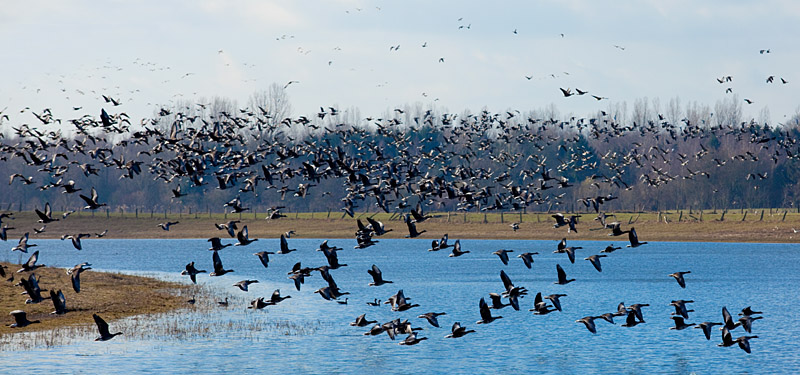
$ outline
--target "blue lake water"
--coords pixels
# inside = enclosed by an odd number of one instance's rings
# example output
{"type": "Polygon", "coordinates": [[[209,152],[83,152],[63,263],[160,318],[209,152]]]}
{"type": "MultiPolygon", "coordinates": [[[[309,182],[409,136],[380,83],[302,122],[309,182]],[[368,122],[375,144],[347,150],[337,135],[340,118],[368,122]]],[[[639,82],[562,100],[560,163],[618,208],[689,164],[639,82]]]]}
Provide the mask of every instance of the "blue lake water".
{"type": "MultiPolygon", "coordinates": [[[[198,282],[240,297],[234,307],[213,309],[214,331],[201,336],[118,337],[108,342],[81,341],[55,347],[0,353],[3,373],[55,372],[80,373],[142,372],[247,373],[297,372],[302,373],[511,373],[734,373],[739,374],[796,373],[800,368],[800,351],[797,346],[800,293],[800,253],[796,244],[652,243],[636,249],[623,248],[602,259],[603,273],[598,273],[584,257],[598,253],[610,242],[570,241],[569,246],[582,246],[573,265],[564,254],[553,254],[557,241],[461,240],[463,249],[471,252],[459,258],[448,258],[449,251],[429,252],[430,240],[383,240],[369,249],[353,249],[355,240],[330,240],[330,244],[345,248],[339,252],[340,263],[349,265],[330,272],[342,290],[349,292],[347,305],[326,301],[312,291],[326,285],[317,272],[297,292],[286,274],[297,261],[310,268],[327,264],[323,254],[315,250],[322,240],[292,238],[288,244],[299,251],[286,255],[270,255],[270,266],[266,270],[252,253],[263,250],[278,251],[278,239],[263,239],[247,247],[229,247],[219,252],[225,267],[236,271],[222,277],[198,276],[198,282]],[[711,342],[706,340],[700,329],[672,330],[670,300],[693,300],[689,322],[722,321],[721,308],[725,305],[734,316],[747,305],[765,314],[753,324],[752,355],[736,347],[717,347],[721,336],[715,326],[711,342]],[[503,290],[499,271],[504,270],[516,285],[528,288],[529,295],[520,300],[521,312],[508,307],[491,312],[504,317],[488,325],[477,325],[479,299],[503,290]],[[362,335],[369,328],[348,326],[361,313],[378,322],[407,317],[427,340],[415,346],[401,346],[384,334],[374,337],[362,335]],[[643,309],[646,323],[630,328],[619,327],[625,317],[616,317],[616,325],[597,319],[597,334],[592,334],[576,319],[614,311],[619,302],[650,304],[643,309]],[[568,294],[561,299],[564,311],[538,317],[529,312],[536,292],[568,294]],[[371,307],[364,303],[375,298],[385,300],[400,289],[419,306],[404,312],[392,312],[389,306],[371,307]],[[244,301],[268,296],[277,288],[292,298],[260,311],[247,310],[244,301]],[[221,328],[223,322],[296,322],[294,330],[268,329],[241,332],[244,324],[221,328]],[[393,284],[369,288],[370,277],[366,271],[375,263],[393,284]],[[459,339],[444,339],[454,321],[478,332],[459,339]],[[431,311],[448,313],[438,318],[442,328],[433,327],[416,316],[431,311]],[[527,269],[516,255],[528,251],[538,251],[532,269],[527,269]],[[575,282],[555,286],[557,262],[575,282]],[[236,290],[231,284],[242,279],[259,279],[247,293],[236,290]],[[512,248],[510,265],[504,266],[493,251],[512,248]],[[688,270],[684,290],[667,274],[688,270]]],[[[96,269],[141,273],[189,282],[178,274],[188,262],[195,261],[199,269],[213,269],[207,241],[199,240],[84,240],[84,250],[76,251],[65,241],[39,240],[40,263],[65,268],[86,260],[96,269]]],[[[196,319],[188,310],[160,319],[173,320],[196,319]]],[[[734,338],[747,334],[739,327],[732,332],[734,338]]],[[[17,253],[6,255],[6,260],[17,262],[17,253]]]]}

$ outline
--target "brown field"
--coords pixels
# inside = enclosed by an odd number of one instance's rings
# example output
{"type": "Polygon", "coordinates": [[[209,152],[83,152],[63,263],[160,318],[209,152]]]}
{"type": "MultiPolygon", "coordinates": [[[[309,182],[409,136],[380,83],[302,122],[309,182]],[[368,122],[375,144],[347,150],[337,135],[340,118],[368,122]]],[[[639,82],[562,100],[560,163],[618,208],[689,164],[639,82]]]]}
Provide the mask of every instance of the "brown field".
{"type": "Polygon", "coordinates": [[[49,313],[55,309],[49,299],[37,304],[26,304],[27,295],[20,295],[24,288],[15,285],[21,277],[28,277],[30,272],[16,273],[19,265],[7,263],[0,263],[8,267],[6,271],[7,276],[0,283],[0,342],[6,342],[7,336],[22,331],[26,332],[47,330],[67,326],[86,326],[95,331],[92,314],[97,313],[108,322],[121,318],[134,315],[163,313],[187,305],[186,300],[182,295],[189,293],[190,286],[162,281],[150,278],[89,270],[81,273],[81,292],[76,294],[72,288],[70,278],[62,268],[43,267],[35,270],[41,288],[48,290],[42,293],[43,297],[49,296],[50,290],[61,290],[65,296],[68,312],[62,316],[49,313]],[[39,320],[42,322],[18,329],[7,327],[15,320],[7,313],[18,309],[26,311],[29,320],[39,320]],[[5,280],[13,274],[14,281],[5,280]]]}
{"type": "MultiPolygon", "coordinates": [[[[172,213],[168,214],[132,213],[80,212],[48,225],[44,233],[33,235],[33,228],[41,228],[32,212],[21,212],[14,215],[16,219],[3,222],[17,229],[9,232],[9,249],[25,231],[30,231],[32,244],[38,238],[60,238],[62,234],[83,233],[98,233],[109,228],[106,238],[194,238],[227,237],[226,233],[215,228],[213,224],[236,219],[247,225],[251,238],[277,238],[280,234],[290,230],[296,231],[295,237],[312,238],[353,238],[357,227],[354,218],[342,218],[341,212],[287,213],[288,217],[270,221],[264,219],[265,214],[172,213]],[[180,221],[165,232],[156,225],[166,221],[180,221]]],[[[800,233],[795,233],[795,229],[800,227],[800,213],[783,209],[755,209],[751,210],[729,210],[722,216],[722,211],[671,211],[660,213],[616,213],[616,220],[622,223],[623,230],[632,226],[636,229],[641,241],[756,242],[800,242],[800,233]]],[[[548,213],[488,213],[435,213],[437,217],[418,224],[417,230],[427,230],[420,238],[435,239],[446,233],[452,238],[489,239],[522,239],[555,240],[565,237],[577,240],[610,240],[621,243],[627,241],[626,237],[611,238],[607,236],[608,231],[600,229],[594,213],[582,213],[577,233],[568,233],[565,227],[553,229],[553,220],[548,213]],[[514,222],[520,223],[520,229],[515,232],[508,225],[514,222]]],[[[406,225],[402,220],[385,213],[359,213],[357,219],[372,216],[393,230],[385,238],[400,238],[407,234],[406,225]]]]}

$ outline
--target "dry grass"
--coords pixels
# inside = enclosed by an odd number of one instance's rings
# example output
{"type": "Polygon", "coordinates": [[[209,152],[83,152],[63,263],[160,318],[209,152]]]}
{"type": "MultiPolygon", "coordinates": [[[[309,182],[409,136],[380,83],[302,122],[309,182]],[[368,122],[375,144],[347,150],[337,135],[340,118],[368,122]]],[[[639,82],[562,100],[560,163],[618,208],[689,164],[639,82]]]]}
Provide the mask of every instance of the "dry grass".
{"type": "MultiPolygon", "coordinates": [[[[342,213],[288,213],[289,217],[271,221],[264,220],[264,214],[169,214],[165,220],[164,214],[139,214],[138,218],[129,212],[124,214],[99,212],[93,215],[83,212],[71,215],[65,220],[49,224],[46,232],[32,237],[32,243],[37,238],[59,238],[62,234],[83,232],[94,233],[109,229],[108,238],[207,238],[215,236],[226,237],[225,232],[217,230],[213,224],[241,218],[242,223],[248,226],[251,238],[275,238],[286,231],[295,230],[298,236],[308,238],[353,238],[356,227],[355,219],[341,217],[342,213]],[[161,230],[156,224],[166,221],[181,221],[169,231],[161,230]]],[[[722,211],[677,211],[668,211],[663,213],[616,213],[616,221],[621,221],[623,229],[634,225],[642,241],[759,242],[800,242],[800,234],[793,230],[800,227],[800,213],[783,210],[729,210],[722,221],[722,211]]],[[[604,240],[609,239],[605,230],[590,230],[599,227],[592,212],[582,214],[578,233],[567,234],[565,228],[553,229],[553,220],[548,213],[487,213],[437,213],[436,217],[418,225],[418,229],[428,231],[420,238],[437,238],[446,232],[452,238],[497,239],[535,239],[550,240],[566,236],[572,239],[587,239],[604,240]],[[514,233],[509,226],[513,222],[520,222],[520,230],[514,233]]],[[[33,212],[15,213],[16,220],[7,222],[18,229],[9,234],[9,242],[14,241],[24,232],[40,227],[33,212]]],[[[386,213],[362,214],[358,217],[372,216],[384,222],[387,228],[394,229],[385,238],[401,238],[408,232],[402,220],[386,213]]],[[[617,238],[615,242],[624,242],[626,238],[617,238]]]]}
{"type": "MultiPolygon", "coordinates": [[[[13,341],[11,337],[23,330],[29,335],[34,332],[51,330],[58,327],[75,327],[96,333],[92,314],[97,313],[109,322],[129,316],[143,314],[156,314],[170,311],[186,305],[186,295],[194,292],[195,287],[158,280],[151,278],[113,273],[97,272],[91,270],[81,273],[81,293],[75,293],[71,286],[71,282],[64,269],[47,267],[35,270],[41,288],[49,290],[61,290],[65,296],[68,312],[63,315],[49,314],[55,309],[49,299],[37,304],[25,304],[28,295],[19,295],[23,290],[21,286],[14,286],[21,277],[28,277],[30,272],[14,273],[20,266],[2,262],[9,268],[5,271],[14,275],[14,281],[0,281],[0,319],[3,323],[0,327],[0,340],[4,345],[13,341]],[[13,318],[7,313],[18,309],[26,311],[30,320],[40,320],[41,323],[30,325],[22,329],[8,328],[9,324],[13,323],[13,318]]],[[[49,296],[49,292],[42,292],[43,297],[49,296]]],[[[45,337],[55,337],[48,332],[45,337]]],[[[47,341],[40,343],[47,345],[47,341]]]]}

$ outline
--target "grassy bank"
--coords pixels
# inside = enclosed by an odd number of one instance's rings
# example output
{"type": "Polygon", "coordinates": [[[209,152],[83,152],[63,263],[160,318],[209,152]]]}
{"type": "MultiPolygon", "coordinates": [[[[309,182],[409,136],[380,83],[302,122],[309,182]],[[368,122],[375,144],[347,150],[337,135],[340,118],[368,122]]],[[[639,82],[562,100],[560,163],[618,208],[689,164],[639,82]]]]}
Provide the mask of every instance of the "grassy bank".
{"type": "MultiPolygon", "coordinates": [[[[60,238],[62,234],[108,232],[105,238],[194,238],[225,237],[226,233],[215,228],[213,224],[240,219],[248,227],[251,238],[277,238],[280,234],[290,230],[296,231],[296,236],[307,238],[353,238],[357,227],[355,218],[343,217],[341,212],[287,213],[288,217],[270,221],[264,219],[264,214],[155,213],[85,212],[72,214],[68,218],[48,224],[45,232],[34,235],[33,229],[42,227],[33,213],[23,212],[14,214],[16,219],[3,222],[17,229],[9,232],[8,244],[11,248],[25,231],[31,232],[31,243],[40,238],[60,238]],[[168,221],[180,221],[165,232],[156,225],[168,221]]],[[[634,225],[642,241],[761,242],[800,242],[800,234],[794,231],[800,228],[800,213],[785,210],[755,209],[756,210],[704,211],[669,211],[658,213],[617,213],[609,220],[621,222],[623,230],[634,225]]],[[[567,233],[566,228],[553,229],[553,220],[548,213],[435,213],[436,217],[418,224],[418,230],[427,230],[420,238],[437,238],[446,232],[452,238],[497,239],[529,239],[552,240],[564,237],[575,239],[608,240],[607,231],[598,229],[601,225],[594,219],[595,213],[582,213],[577,233],[567,233]],[[509,225],[518,222],[520,229],[514,232],[509,225]]],[[[383,222],[387,229],[393,229],[386,238],[400,238],[407,234],[406,224],[399,218],[385,213],[361,213],[355,217],[371,216],[383,222]]],[[[625,242],[626,238],[616,237],[614,242],[625,242]]]]}

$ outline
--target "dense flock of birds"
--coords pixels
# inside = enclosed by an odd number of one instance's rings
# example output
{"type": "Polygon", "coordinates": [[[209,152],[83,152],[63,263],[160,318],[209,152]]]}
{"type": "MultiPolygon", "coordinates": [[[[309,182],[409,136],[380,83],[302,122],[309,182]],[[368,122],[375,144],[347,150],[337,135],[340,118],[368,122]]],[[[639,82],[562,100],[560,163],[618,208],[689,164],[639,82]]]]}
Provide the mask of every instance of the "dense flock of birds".
{"type": "MultiPolygon", "coordinates": [[[[587,209],[595,211],[599,224],[613,236],[627,235],[631,249],[643,245],[633,227],[622,231],[620,222],[609,222],[602,205],[619,198],[619,192],[660,187],[680,179],[710,178],[711,171],[690,167],[708,162],[711,141],[726,138],[743,150],[728,160],[714,159],[717,168],[729,162],[750,163],[765,158],[775,162],[800,159],[797,139],[787,130],[754,123],[712,125],[685,120],[674,125],[659,115],[659,122],[621,124],[605,112],[594,118],[573,118],[566,120],[526,117],[517,111],[463,115],[426,113],[410,118],[399,108],[388,118],[368,118],[364,127],[337,120],[340,112],[331,106],[310,117],[271,119],[267,108],[220,111],[207,116],[195,114],[207,104],[197,104],[197,108],[161,109],[156,117],[133,125],[125,112],[111,114],[101,108],[99,119],[89,116],[65,120],[55,117],[49,108],[34,114],[42,126],[12,125],[13,137],[0,142],[0,161],[22,160],[26,168],[37,172],[29,177],[18,171],[8,177],[12,188],[58,189],[88,211],[110,206],[92,185],[103,171],[116,171],[120,179],[135,179],[144,174],[170,186],[170,200],[214,190],[230,192],[232,198],[223,205],[234,214],[250,210],[240,195],[251,193],[255,202],[264,191],[275,190],[283,201],[288,196],[301,200],[341,196],[341,210],[352,218],[359,207],[373,207],[404,219],[409,239],[427,232],[416,227],[430,218],[423,209],[449,207],[465,211],[521,211],[533,205],[559,206],[572,186],[587,182],[598,191],[578,199],[587,209]],[[598,156],[585,140],[620,144],[613,150],[598,156]],[[329,181],[342,183],[338,191],[311,189],[329,181]],[[555,160],[543,156],[546,150],[555,151],[555,160]],[[579,172],[586,174],[585,180],[570,179],[579,172]]],[[[758,313],[746,308],[737,323],[723,306],[723,322],[687,323],[689,300],[673,301],[675,329],[701,328],[708,339],[713,325],[722,325],[722,347],[736,344],[749,353],[749,340],[758,336],[731,337],[731,331],[740,326],[749,334],[758,313]]],[[[297,289],[316,271],[328,284],[314,291],[326,300],[348,303],[331,272],[341,267],[336,253],[342,249],[325,243],[319,246],[329,264],[318,267],[304,267],[298,262],[289,273],[297,289]]],[[[529,291],[513,284],[505,271],[500,273],[504,291],[490,294],[491,305],[480,297],[478,324],[489,324],[500,317],[491,312],[509,306],[519,311],[519,300],[529,291]]],[[[60,289],[43,297],[34,270],[40,266],[36,250],[17,272],[30,274],[17,283],[29,297],[26,304],[51,299],[58,315],[69,311],[60,289]]],[[[217,277],[234,271],[224,267],[219,252],[229,246],[247,246],[259,240],[249,237],[248,228],[232,221],[215,225],[237,241],[231,245],[216,237],[210,238],[213,271],[208,274],[217,277]]],[[[408,335],[400,344],[411,346],[425,340],[410,322],[397,320],[378,324],[361,315],[352,325],[363,327],[373,324],[368,334],[408,335]]],[[[644,323],[641,304],[619,305],[616,311],[577,319],[595,334],[597,318],[614,324],[614,317],[625,316],[625,328],[644,323]]],[[[394,229],[368,217],[366,225],[357,219],[356,248],[364,249],[378,244],[377,238],[394,229]]],[[[531,311],[538,316],[561,310],[563,294],[537,295],[531,311]]],[[[43,227],[33,229],[34,235],[46,231],[49,224],[67,220],[73,209],[55,216],[49,202],[34,210],[43,227]]],[[[446,235],[432,242],[430,252],[449,249],[451,258],[471,253],[446,235]]],[[[397,312],[418,307],[400,290],[385,301],[397,312]]],[[[555,227],[577,233],[580,216],[555,214],[555,227]]],[[[254,253],[266,268],[270,255],[290,254],[289,232],[282,236],[280,250],[254,253]]],[[[261,309],[289,299],[276,290],[271,297],[252,300],[250,308],[261,309]]],[[[68,270],[75,293],[80,291],[80,273],[92,268],[85,261],[68,270]]],[[[20,229],[19,242],[11,250],[26,253],[33,247],[30,231],[20,229]]],[[[60,237],[79,251],[90,233],[65,233],[60,237]]],[[[584,258],[602,273],[601,259],[618,249],[610,245],[601,253],[584,258]]],[[[14,229],[2,220],[14,218],[11,212],[0,214],[0,239],[6,241],[14,229]]],[[[367,270],[375,287],[389,284],[376,264],[367,270]]],[[[576,247],[567,246],[564,238],[555,250],[574,264],[576,247]]],[[[456,321],[447,337],[458,338],[474,332],[456,321]]],[[[103,341],[114,338],[102,318],[93,315],[103,341]]],[[[747,180],[767,180],[769,173],[743,168],[747,180]]],[[[198,274],[207,273],[190,262],[182,273],[195,282],[198,274]]],[[[15,328],[31,324],[23,310],[14,310],[15,328]]],[[[266,219],[279,221],[284,207],[276,204],[269,210],[266,219]]],[[[419,315],[435,328],[442,313],[430,312],[419,315]]],[[[557,285],[572,283],[561,265],[557,265],[557,285]]],[[[507,265],[512,249],[493,252],[507,265]]],[[[671,274],[683,288],[688,270],[671,274]]],[[[245,292],[256,280],[242,280],[234,285],[245,292]]],[[[535,252],[518,255],[529,269],[535,252]]],[[[168,221],[158,224],[165,232],[181,223],[168,221]]],[[[108,104],[119,106],[117,99],[104,97],[108,104]]],[[[563,89],[564,96],[574,95],[570,89],[563,89]]],[[[107,230],[93,235],[103,238],[107,230]]]]}

